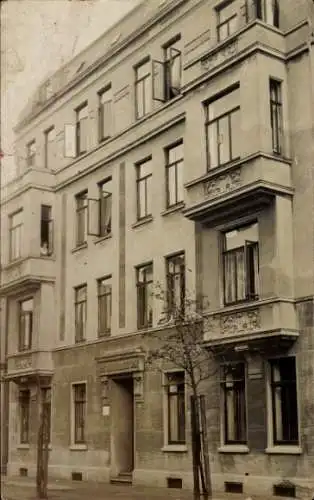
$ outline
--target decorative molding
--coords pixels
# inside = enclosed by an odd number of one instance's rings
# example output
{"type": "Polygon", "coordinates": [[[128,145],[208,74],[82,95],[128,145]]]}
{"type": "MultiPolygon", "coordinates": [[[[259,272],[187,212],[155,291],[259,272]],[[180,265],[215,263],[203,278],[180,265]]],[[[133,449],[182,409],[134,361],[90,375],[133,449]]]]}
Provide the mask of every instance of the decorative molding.
{"type": "Polygon", "coordinates": [[[237,55],[238,51],[239,51],[238,46],[238,38],[231,42],[221,48],[205,58],[201,59],[201,67],[202,71],[207,71],[220,64],[230,57],[237,55]]]}
{"type": "Polygon", "coordinates": [[[212,198],[228,192],[233,190],[240,186],[242,182],[241,175],[241,168],[238,169],[215,178],[204,183],[204,192],[205,196],[212,198]]]}
{"type": "Polygon", "coordinates": [[[20,370],[30,368],[32,367],[32,357],[31,355],[27,355],[29,356],[19,357],[14,360],[14,364],[15,368],[16,369],[20,370]]]}
{"type": "Polygon", "coordinates": [[[121,374],[137,372],[142,372],[144,369],[144,358],[139,353],[135,352],[124,352],[119,353],[106,356],[98,359],[100,377],[109,377],[114,375],[121,374]]]}
{"type": "Polygon", "coordinates": [[[185,44],[184,48],[184,52],[185,56],[186,56],[203,44],[211,40],[211,32],[210,28],[191,40],[187,43],[185,44]]]}
{"type": "Polygon", "coordinates": [[[246,332],[255,331],[259,329],[261,324],[260,315],[260,311],[257,309],[255,310],[235,313],[227,315],[222,315],[220,319],[220,331],[222,335],[226,335],[235,334],[246,332]]]}
{"type": "Polygon", "coordinates": [[[139,402],[143,401],[144,397],[144,378],[142,370],[141,372],[137,372],[133,373],[133,391],[134,397],[137,402],[139,402]]]}
{"type": "Polygon", "coordinates": [[[115,103],[119,101],[125,97],[127,97],[130,93],[130,85],[126,85],[126,86],[119,90],[115,93],[114,94],[114,101],[115,103]]]}

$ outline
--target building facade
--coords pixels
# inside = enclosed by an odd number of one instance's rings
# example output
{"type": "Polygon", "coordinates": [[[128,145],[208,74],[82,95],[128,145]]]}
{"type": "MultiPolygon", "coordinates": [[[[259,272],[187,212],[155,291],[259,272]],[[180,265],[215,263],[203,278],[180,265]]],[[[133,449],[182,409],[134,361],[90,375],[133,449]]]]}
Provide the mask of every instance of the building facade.
{"type": "Polygon", "coordinates": [[[48,406],[50,436],[49,469],[50,476],[78,479],[131,481],[135,484],[192,487],[188,393],[183,372],[172,368],[161,373],[146,368],[143,346],[149,345],[150,335],[163,329],[160,321],[162,309],[151,290],[160,282],[176,302],[185,290],[208,298],[204,347],[211,350],[217,369],[204,386],[207,407],[208,441],[214,490],[307,496],[314,483],[314,225],[313,133],[314,111],[313,1],[307,0],[264,1],[156,0],[143,2],[83,52],[42,84],[27,106],[16,129],[17,177],[1,189],[1,341],[2,463],[8,474],[35,475],[38,425],[42,406],[48,406]]]}

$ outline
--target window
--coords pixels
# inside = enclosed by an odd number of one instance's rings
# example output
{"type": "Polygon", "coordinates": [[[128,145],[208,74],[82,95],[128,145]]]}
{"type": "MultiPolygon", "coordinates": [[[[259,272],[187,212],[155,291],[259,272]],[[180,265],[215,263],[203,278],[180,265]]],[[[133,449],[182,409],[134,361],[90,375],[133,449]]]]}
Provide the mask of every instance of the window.
{"type": "Polygon", "coordinates": [[[290,444],[298,444],[299,439],[298,426],[298,413],[297,394],[296,371],[296,362],[294,357],[287,357],[272,360],[270,361],[271,375],[271,391],[272,409],[273,431],[273,443],[279,445],[290,444]]]}
{"type": "Polygon", "coordinates": [[[283,124],[282,115],[282,109],[281,86],[281,82],[271,79],[270,80],[270,112],[272,135],[272,148],[274,153],[281,154],[282,152],[283,124]]]}
{"type": "Polygon", "coordinates": [[[146,60],[146,61],[139,65],[135,69],[135,90],[136,112],[136,118],[138,119],[148,114],[151,110],[152,95],[151,94],[151,64],[150,60],[146,60]]]}
{"type": "Polygon", "coordinates": [[[73,392],[74,414],[74,434],[73,436],[74,444],[85,444],[85,430],[86,408],[86,383],[81,383],[79,384],[73,384],[73,392]]]}
{"type": "Polygon", "coordinates": [[[55,140],[56,138],[55,129],[56,128],[52,127],[46,131],[45,132],[45,167],[48,168],[54,168],[55,156],[56,141],[55,140]]]}
{"type": "Polygon", "coordinates": [[[240,157],[240,136],[241,130],[239,99],[239,88],[236,89],[209,103],[206,107],[206,132],[208,159],[208,167],[213,168],[223,164],[227,163],[240,157]]]}
{"type": "Polygon", "coordinates": [[[138,321],[137,321],[139,329],[144,328],[151,327],[153,319],[153,298],[152,294],[153,278],[153,264],[148,264],[137,268],[137,313],[138,321]]]}
{"type": "Polygon", "coordinates": [[[79,246],[84,244],[87,240],[87,223],[88,207],[87,190],[75,196],[76,198],[76,245],[79,246]]]}
{"type": "Polygon", "coordinates": [[[111,329],[111,322],[112,300],[112,293],[111,276],[98,280],[98,332],[99,336],[103,336],[109,334],[111,329]]]}
{"type": "Polygon", "coordinates": [[[41,205],[41,228],[40,226],[41,236],[40,251],[41,255],[51,255],[53,250],[53,221],[51,215],[51,206],[45,205],[41,205]]]}
{"type": "Polygon", "coordinates": [[[36,152],[36,142],[37,141],[33,140],[27,144],[26,149],[26,161],[27,167],[30,167],[35,166],[36,152]]]}
{"type": "Polygon", "coordinates": [[[222,41],[228,37],[238,29],[238,23],[236,7],[236,2],[232,1],[222,7],[217,10],[218,21],[217,28],[217,34],[218,42],[222,41]]]}
{"type": "Polygon", "coordinates": [[[98,93],[99,97],[99,141],[102,141],[112,136],[113,130],[112,131],[113,123],[113,107],[112,90],[111,86],[98,93]]]}
{"type": "Polygon", "coordinates": [[[168,444],[185,444],[185,381],[184,372],[173,372],[171,373],[167,373],[166,378],[167,399],[168,421],[168,444]]]}
{"type": "Polygon", "coordinates": [[[167,273],[167,308],[169,317],[176,315],[184,315],[185,305],[185,257],[184,252],[170,257],[166,259],[167,273]]]}
{"type": "Polygon", "coordinates": [[[224,234],[224,251],[223,255],[224,275],[224,300],[225,304],[230,304],[245,300],[253,300],[258,298],[259,276],[259,249],[258,222],[229,231],[224,234]]]}
{"type": "Polygon", "coordinates": [[[86,339],[86,331],[87,309],[87,285],[82,285],[82,286],[75,288],[75,342],[80,342],[86,339]]]}
{"type": "Polygon", "coordinates": [[[182,75],[182,67],[181,52],[178,48],[181,38],[179,34],[177,37],[170,42],[164,45],[163,49],[164,51],[164,61],[153,60],[153,99],[158,101],[165,102],[172,99],[180,94],[182,75]]]}
{"type": "Polygon", "coordinates": [[[48,441],[50,444],[51,440],[51,388],[49,387],[45,387],[41,389],[42,403],[42,411],[44,415],[44,419],[46,427],[45,428],[45,432],[48,437],[48,441]]]}
{"type": "Polygon", "coordinates": [[[23,211],[21,210],[14,214],[9,217],[9,226],[10,238],[9,257],[10,261],[12,261],[21,258],[22,254],[22,241],[23,219],[23,211]]]}
{"type": "Polygon", "coordinates": [[[268,24],[272,25],[278,28],[279,26],[279,4],[278,0],[246,0],[247,20],[249,21],[253,19],[259,19],[263,21],[268,24]]]}
{"type": "Polygon", "coordinates": [[[183,142],[168,148],[166,151],[167,160],[166,169],[167,202],[167,207],[173,206],[183,201],[184,197],[183,190],[183,170],[184,166],[183,155],[183,142]]]}
{"type": "Polygon", "coordinates": [[[100,229],[99,232],[100,236],[105,236],[111,233],[112,227],[112,182],[111,178],[104,182],[99,184],[100,199],[99,212],[100,229]]]}
{"type": "Polygon", "coordinates": [[[33,300],[31,297],[30,299],[24,300],[19,302],[19,351],[23,351],[31,349],[32,345],[33,321],[33,300]]]}
{"type": "Polygon", "coordinates": [[[136,165],[137,175],[137,219],[140,220],[146,217],[149,217],[152,213],[152,191],[151,193],[152,185],[152,163],[151,159],[150,159],[136,165]]]}
{"type": "Polygon", "coordinates": [[[87,103],[86,103],[76,110],[76,155],[78,156],[86,152],[87,150],[88,125],[88,107],[87,103]]]}
{"type": "Polygon", "coordinates": [[[20,444],[29,444],[29,435],[30,413],[30,390],[22,390],[19,394],[20,416],[20,444]]]}
{"type": "Polygon", "coordinates": [[[221,382],[223,401],[224,433],[224,444],[232,444],[236,443],[241,444],[245,444],[247,440],[246,407],[245,382],[245,363],[237,363],[235,364],[223,365],[221,368],[221,382]]]}

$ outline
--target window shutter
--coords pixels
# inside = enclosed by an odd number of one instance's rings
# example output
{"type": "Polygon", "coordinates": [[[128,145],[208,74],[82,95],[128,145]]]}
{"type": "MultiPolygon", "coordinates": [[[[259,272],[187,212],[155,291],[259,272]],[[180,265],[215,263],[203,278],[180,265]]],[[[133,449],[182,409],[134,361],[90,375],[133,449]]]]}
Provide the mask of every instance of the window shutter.
{"type": "Polygon", "coordinates": [[[152,64],[152,70],[153,100],[156,100],[161,102],[165,102],[165,70],[164,63],[153,59],[152,64]]]}
{"type": "Polygon", "coordinates": [[[65,124],[64,129],[64,157],[69,158],[75,158],[76,156],[76,126],[72,124],[65,124]]]}
{"type": "Polygon", "coordinates": [[[98,236],[100,235],[99,226],[100,221],[99,220],[99,206],[100,200],[98,199],[90,199],[92,198],[88,199],[88,203],[87,212],[88,210],[87,219],[87,234],[93,236],[98,236]]]}

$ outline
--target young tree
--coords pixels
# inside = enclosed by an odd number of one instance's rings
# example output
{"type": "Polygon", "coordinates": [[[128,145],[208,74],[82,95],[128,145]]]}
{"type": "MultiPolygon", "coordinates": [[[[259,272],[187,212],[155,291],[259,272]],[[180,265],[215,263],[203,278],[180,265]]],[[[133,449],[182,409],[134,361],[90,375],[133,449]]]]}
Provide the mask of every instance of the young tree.
{"type": "Polygon", "coordinates": [[[193,488],[195,500],[200,499],[202,490],[202,496],[207,499],[212,497],[212,488],[206,429],[205,397],[201,393],[201,384],[215,375],[216,369],[212,353],[203,345],[206,319],[203,312],[207,306],[204,297],[196,299],[187,295],[184,289],[175,297],[172,286],[166,293],[158,284],[157,289],[152,295],[161,302],[163,306],[162,317],[158,324],[166,328],[154,334],[150,340],[152,345],[147,349],[146,362],[147,367],[154,366],[161,370],[169,365],[184,371],[186,376],[185,380],[190,389],[192,453],[193,469],[193,488]]]}
{"type": "Polygon", "coordinates": [[[48,499],[48,471],[49,449],[49,408],[45,401],[41,402],[40,421],[38,430],[37,453],[37,468],[36,481],[37,499],[48,499]]]}

